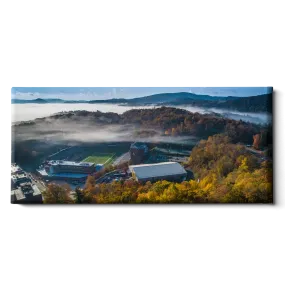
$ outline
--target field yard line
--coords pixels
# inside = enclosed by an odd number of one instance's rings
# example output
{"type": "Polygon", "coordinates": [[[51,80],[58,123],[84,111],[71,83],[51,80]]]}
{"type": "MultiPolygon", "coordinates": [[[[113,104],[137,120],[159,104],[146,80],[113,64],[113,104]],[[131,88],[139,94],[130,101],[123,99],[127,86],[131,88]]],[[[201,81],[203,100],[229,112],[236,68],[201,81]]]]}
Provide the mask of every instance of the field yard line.
{"type": "Polygon", "coordinates": [[[90,155],[90,156],[103,155],[107,156],[106,155],[110,156],[108,155],[113,155],[116,153],[102,152],[95,152],[90,155]]]}
{"type": "Polygon", "coordinates": [[[73,146],[69,147],[68,147],[57,152],[52,154],[53,155],[51,155],[47,157],[51,157],[61,152],[69,149],[73,147],[73,146]]]}
{"type": "Polygon", "coordinates": [[[116,155],[114,154],[103,163],[104,165],[116,155]]]}
{"type": "Polygon", "coordinates": [[[84,160],[80,161],[83,162],[87,161],[90,156],[86,157],[84,160]]]}

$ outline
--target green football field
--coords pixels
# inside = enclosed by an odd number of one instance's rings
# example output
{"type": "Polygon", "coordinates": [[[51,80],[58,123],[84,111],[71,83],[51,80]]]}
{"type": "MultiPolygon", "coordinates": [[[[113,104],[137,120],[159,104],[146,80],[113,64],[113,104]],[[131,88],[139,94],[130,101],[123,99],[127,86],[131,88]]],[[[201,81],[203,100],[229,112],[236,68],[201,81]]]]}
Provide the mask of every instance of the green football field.
{"type": "Polygon", "coordinates": [[[95,153],[90,156],[86,157],[83,161],[84,162],[91,162],[97,164],[103,164],[108,165],[112,163],[114,161],[115,155],[114,153],[109,153],[111,154],[105,153],[95,153]]]}

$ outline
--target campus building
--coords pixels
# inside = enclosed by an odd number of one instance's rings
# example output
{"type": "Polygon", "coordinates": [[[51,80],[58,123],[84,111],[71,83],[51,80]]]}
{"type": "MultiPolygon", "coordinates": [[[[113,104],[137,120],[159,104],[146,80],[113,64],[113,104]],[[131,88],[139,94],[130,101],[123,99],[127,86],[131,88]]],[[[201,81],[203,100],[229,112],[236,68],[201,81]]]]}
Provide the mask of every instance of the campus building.
{"type": "Polygon", "coordinates": [[[136,142],[132,144],[130,148],[130,152],[131,164],[135,164],[134,165],[142,163],[146,156],[147,156],[149,149],[148,151],[148,146],[144,143],[138,142],[136,142]]]}
{"type": "Polygon", "coordinates": [[[85,181],[87,176],[97,171],[103,167],[102,165],[95,165],[94,163],[86,162],[62,161],[64,160],[55,160],[51,161],[47,161],[45,165],[41,167],[37,171],[39,175],[43,178],[47,180],[58,180],[79,181],[85,181]]]}
{"type": "Polygon", "coordinates": [[[34,203],[38,204],[43,202],[42,195],[40,191],[37,186],[29,182],[25,182],[27,183],[21,183],[19,187],[11,191],[11,203],[16,204],[30,204],[34,203]]]}
{"type": "Polygon", "coordinates": [[[95,172],[96,168],[94,163],[86,162],[63,161],[59,160],[56,160],[54,161],[49,161],[48,164],[50,167],[50,173],[78,173],[89,174],[95,172]]]}
{"type": "Polygon", "coordinates": [[[161,162],[163,163],[148,164],[134,165],[130,165],[129,168],[130,172],[131,172],[134,179],[139,182],[145,182],[149,181],[153,182],[161,180],[173,181],[180,182],[185,180],[187,175],[187,173],[185,170],[179,163],[175,162],[161,162]]]}
{"type": "Polygon", "coordinates": [[[22,183],[31,182],[31,179],[26,175],[28,174],[22,173],[11,174],[12,185],[15,187],[19,186],[22,183]]]}
{"type": "Polygon", "coordinates": [[[23,170],[17,164],[13,163],[11,165],[11,182],[12,188],[18,187],[21,183],[31,182],[31,180],[23,170]]]}
{"type": "Polygon", "coordinates": [[[23,171],[17,164],[13,163],[11,165],[11,175],[20,174],[24,173],[23,171]]]}

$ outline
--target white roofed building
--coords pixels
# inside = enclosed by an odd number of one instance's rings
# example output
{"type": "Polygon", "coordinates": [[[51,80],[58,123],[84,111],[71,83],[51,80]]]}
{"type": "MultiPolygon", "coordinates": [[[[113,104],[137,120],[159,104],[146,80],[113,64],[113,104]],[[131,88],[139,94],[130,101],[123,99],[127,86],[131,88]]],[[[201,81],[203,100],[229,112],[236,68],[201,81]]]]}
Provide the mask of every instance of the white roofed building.
{"type": "Polygon", "coordinates": [[[32,203],[41,204],[43,201],[42,194],[38,188],[35,184],[27,183],[21,183],[19,187],[11,191],[11,203],[16,204],[34,204],[32,203]]]}
{"type": "Polygon", "coordinates": [[[11,174],[13,175],[17,174],[21,174],[24,173],[22,169],[17,165],[14,163],[12,163],[11,166],[11,174]]]}
{"type": "Polygon", "coordinates": [[[161,163],[151,164],[131,165],[129,166],[129,170],[130,170],[134,179],[139,182],[145,182],[149,181],[153,182],[161,180],[175,181],[180,182],[185,180],[187,175],[187,173],[185,170],[179,163],[175,162],[165,162],[161,163]]]}

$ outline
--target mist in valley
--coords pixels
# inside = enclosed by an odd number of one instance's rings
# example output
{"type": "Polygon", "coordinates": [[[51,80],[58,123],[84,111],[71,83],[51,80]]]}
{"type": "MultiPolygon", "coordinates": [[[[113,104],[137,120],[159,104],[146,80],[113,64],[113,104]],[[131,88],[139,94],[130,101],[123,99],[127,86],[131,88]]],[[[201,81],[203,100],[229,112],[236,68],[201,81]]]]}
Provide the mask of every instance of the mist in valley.
{"type": "Polygon", "coordinates": [[[89,104],[85,103],[67,104],[68,103],[62,104],[12,104],[12,122],[16,122],[32,120],[39,118],[47,117],[57,113],[70,111],[83,110],[93,112],[99,111],[104,113],[109,112],[113,112],[119,114],[121,114],[131,109],[149,108],[153,108],[153,106],[137,107],[133,107],[121,105],[113,104],[89,104]]]}
{"type": "Polygon", "coordinates": [[[196,107],[188,106],[179,106],[179,108],[187,110],[191,112],[197,112],[201,114],[215,113],[223,117],[236,120],[240,120],[256,124],[262,124],[262,125],[266,124],[270,124],[272,121],[272,115],[267,113],[262,113],[242,112],[236,111],[223,109],[213,108],[208,108],[208,109],[196,107]]]}
{"type": "Polygon", "coordinates": [[[12,140],[15,142],[36,141],[40,141],[52,144],[58,143],[59,144],[72,144],[74,145],[84,143],[124,142],[131,142],[135,141],[164,143],[195,144],[198,140],[195,136],[180,136],[174,137],[168,136],[164,136],[161,131],[154,129],[145,129],[131,125],[126,124],[124,125],[107,125],[95,124],[94,122],[87,119],[83,120],[70,122],[66,120],[48,119],[48,120],[31,125],[18,125],[13,127],[13,135],[12,140]]]}
{"type": "MultiPolygon", "coordinates": [[[[131,106],[115,104],[92,104],[81,103],[77,104],[12,104],[12,123],[23,121],[33,120],[39,118],[47,117],[60,112],[63,112],[79,110],[84,110],[92,112],[99,111],[104,113],[107,112],[112,112],[120,114],[132,109],[148,109],[162,107],[160,106],[149,105],[147,106],[131,106]]],[[[194,113],[197,112],[201,114],[211,113],[215,113],[221,116],[232,119],[236,120],[240,120],[257,124],[266,124],[271,123],[272,119],[272,115],[265,113],[249,113],[213,108],[208,109],[186,105],[179,106],[169,106],[187,110],[194,113]]]]}
{"type": "MultiPolygon", "coordinates": [[[[117,149],[119,144],[125,145],[124,150],[129,148],[130,143],[137,141],[149,143],[152,143],[163,151],[164,144],[179,145],[186,149],[191,149],[199,142],[202,137],[198,137],[187,135],[165,135],[163,128],[152,128],[148,126],[140,126],[133,123],[132,117],[128,117],[127,124],[123,124],[118,115],[112,114],[103,114],[109,112],[120,114],[132,109],[142,109],[159,108],[162,106],[139,106],[135,107],[110,104],[15,104],[11,106],[13,111],[12,130],[12,157],[28,169],[37,167],[43,159],[63,149],[73,146],[82,146],[89,145],[96,149],[99,144],[103,145],[108,149],[117,149]],[[68,112],[77,110],[83,110],[87,112],[81,112],[72,114],[68,112]],[[103,113],[88,114],[88,111],[96,112],[98,110],[103,113]],[[51,116],[62,112],[67,112],[56,116],[51,116]]],[[[201,113],[199,114],[214,113],[217,115],[238,120],[242,118],[249,121],[256,120],[256,123],[267,123],[271,120],[268,115],[255,113],[245,113],[214,109],[204,109],[196,107],[184,106],[179,106],[179,109],[185,109],[193,113],[201,113]]]]}
{"type": "MultiPolygon", "coordinates": [[[[13,116],[12,122],[26,121],[38,118],[46,117],[44,120],[38,120],[36,124],[28,125],[21,124],[13,127],[12,143],[18,143],[30,141],[35,141],[51,145],[57,144],[60,145],[78,145],[84,143],[124,142],[142,141],[146,142],[165,143],[174,143],[189,145],[195,145],[200,139],[192,136],[164,136],[161,130],[153,129],[142,129],[133,125],[105,124],[98,124],[87,117],[80,117],[80,120],[58,119],[48,117],[56,113],[80,110],[107,112],[112,112],[120,114],[131,109],[154,108],[154,106],[134,107],[111,104],[12,104],[13,116]]],[[[185,106],[179,106],[179,108],[195,113],[195,112],[203,114],[210,113],[214,113],[219,116],[261,124],[266,124],[270,122],[271,118],[268,114],[256,113],[245,113],[214,109],[205,109],[197,107],[185,106]]]]}

